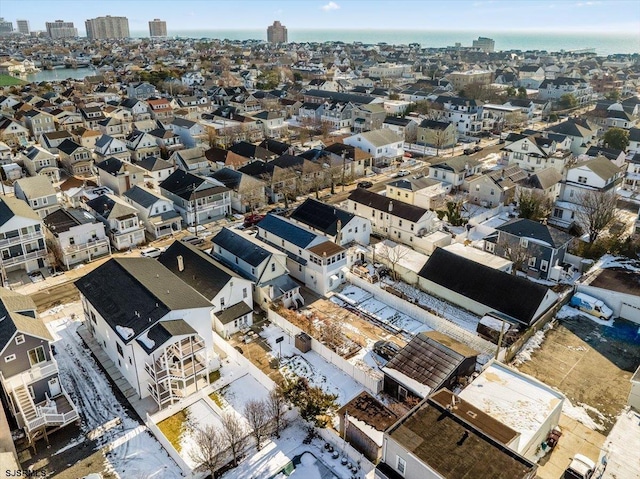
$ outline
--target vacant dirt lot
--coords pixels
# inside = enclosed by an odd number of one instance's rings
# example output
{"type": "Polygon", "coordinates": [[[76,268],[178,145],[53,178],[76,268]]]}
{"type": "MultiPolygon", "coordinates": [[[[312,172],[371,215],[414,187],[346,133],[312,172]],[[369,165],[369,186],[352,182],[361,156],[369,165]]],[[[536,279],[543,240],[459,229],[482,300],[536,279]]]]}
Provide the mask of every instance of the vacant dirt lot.
{"type": "Polygon", "coordinates": [[[603,426],[602,434],[608,434],[617,416],[625,405],[630,389],[630,378],[640,362],[640,337],[637,324],[617,319],[613,327],[603,326],[583,317],[575,317],[560,320],[556,327],[546,332],[546,338],[541,347],[532,354],[532,359],[519,366],[520,370],[537,378],[564,393],[574,405],[585,405],[597,409],[605,417],[599,417],[597,413],[586,408],[592,419],[603,426]]]}

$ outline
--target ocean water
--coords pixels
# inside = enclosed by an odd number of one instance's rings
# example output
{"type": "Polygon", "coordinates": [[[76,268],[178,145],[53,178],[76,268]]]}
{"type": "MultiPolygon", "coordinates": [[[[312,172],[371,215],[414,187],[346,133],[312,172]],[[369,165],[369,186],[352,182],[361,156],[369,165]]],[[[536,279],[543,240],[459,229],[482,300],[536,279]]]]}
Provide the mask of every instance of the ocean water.
{"type": "MultiPolygon", "coordinates": [[[[360,29],[338,30],[300,30],[288,29],[289,42],[318,42],[333,41],[373,43],[385,42],[389,44],[401,44],[418,43],[424,47],[446,47],[460,43],[464,46],[471,46],[473,40],[482,35],[494,39],[496,50],[545,50],[550,52],[563,50],[567,51],[579,49],[592,48],[600,55],[606,55],[618,53],[627,54],[640,53],[640,31],[623,33],[607,34],[590,32],[578,33],[518,32],[452,31],[388,30],[368,30],[360,29]]],[[[262,30],[198,30],[168,31],[169,37],[210,38],[237,40],[266,40],[266,28],[262,30]]],[[[131,31],[132,37],[148,37],[148,31],[131,31]]]]}

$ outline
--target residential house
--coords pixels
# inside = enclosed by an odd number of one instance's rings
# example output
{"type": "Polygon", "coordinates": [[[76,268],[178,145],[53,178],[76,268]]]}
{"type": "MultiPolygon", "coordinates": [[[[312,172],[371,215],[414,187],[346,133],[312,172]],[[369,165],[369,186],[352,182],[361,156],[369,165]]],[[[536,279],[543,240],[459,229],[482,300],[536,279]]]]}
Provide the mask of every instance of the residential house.
{"type": "Polygon", "coordinates": [[[18,160],[22,160],[24,167],[30,176],[44,176],[48,178],[50,182],[55,183],[60,181],[60,171],[57,165],[57,161],[54,155],[41,147],[37,145],[32,145],[18,155],[18,160]]]}
{"type": "Polygon", "coordinates": [[[521,65],[518,71],[518,86],[523,87],[529,89],[538,89],[539,87],[545,79],[545,73],[544,68],[538,65],[521,65]]]}
{"type": "Polygon", "coordinates": [[[133,97],[131,98],[126,98],[121,101],[119,106],[126,111],[130,112],[132,116],[132,120],[135,122],[145,121],[146,120],[151,119],[151,114],[148,106],[143,100],[147,98],[139,98],[133,97]]]}
{"type": "Polygon", "coordinates": [[[560,193],[562,176],[560,172],[555,168],[549,167],[532,174],[519,181],[516,187],[516,199],[522,193],[533,194],[545,199],[551,203],[555,202],[560,193]]]}
{"type": "Polygon", "coordinates": [[[476,361],[479,353],[460,342],[438,331],[421,332],[415,336],[386,363],[382,370],[384,374],[384,392],[389,395],[404,402],[410,397],[422,399],[443,388],[452,389],[459,383],[460,379],[471,376],[475,371],[476,361]]]}
{"type": "Polygon", "coordinates": [[[157,144],[160,147],[162,159],[167,159],[176,151],[184,148],[184,145],[181,140],[180,137],[170,130],[162,128],[155,128],[147,132],[150,136],[154,137],[157,144]]]}
{"type": "Polygon", "coordinates": [[[33,211],[37,213],[40,218],[43,218],[54,211],[60,208],[56,192],[50,181],[46,176],[40,175],[31,177],[21,178],[14,183],[14,191],[16,198],[20,199],[25,201],[33,211]]]}
{"type": "Polygon", "coordinates": [[[262,111],[253,115],[252,115],[262,126],[264,136],[268,138],[279,138],[285,135],[288,127],[284,120],[284,116],[282,113],[274,111],[262,111]]]}
{"type": "Polygon", "coordinates": [[[231,190],[231,206],[232,210],[240,213],[246,213],[266,206],[266,196],[265,185],[263,181],[241,172],[227,167],[224,167],[208,175],[218,181],[231,190]]]}
{"type": "Polygon", "coordinates": [[[627,149],[628,153],[640,153],[640,128],[629,128],[629,145],[627,149]]]}
{"type": "Polygon", "coordinates": [[[546,131],[570,137],[572,141],[570,148],[571,152],[576,156],[585,153],[591,145],[597,141],[598,128],[586,120],[582,120],[577,118],[571,118],[561,123],[548,127],[546,131]]]}
{"type": "Polygon", "coordinates": [[[208,299],[213,306],[214,318],[213,322],[216,332],[225,338],[229,338],[233,334],[251,327],[253,323],[253,298],[252,291],[253,285],[251,281],[234,272],[208,254],[189,244],[181,241],[174,241],[159,259],[164,266],[203,296],[208,299]]]}
{"type": "Polygon", "coordinates": [[[510,134],[507,138],[503,151],[507,160],[510,165],[515,165],[523,170],[534,173],[552,167],[562,174],[570,163],[572,159],[571,152],[565,149],[560,148],[557,142],[551,138],[539,135],[532,135],[528,136],[517,134],[510,134]]]}
{"type": "Polygon", "coordinates": [[[154,136],[137,130],[135,130],[126,136],[125,141],[126,147],[130,152],[131,158],[134,162],[138,162],[148,157],[154,157],[159,156],[161,150],[154,136]]]}
{"type": "Polygon", "coordinates": [[[100,185],[107,187],[117,195],[121,195],[135,185],[144,183],[146,170],[137,166],[114,157],[112,157],[96,164],[98,175],[100,185]]]}
{"type": "Polygon", "coordinates": [[[601,156],[595,159],[577,163],[568,169],[565,180],[561,187],[561,191],[558,201],[556,201],[550,221],[554,224],[564,228],[569,228],[575,223],[588,232],[587,226],[579,213],[579,209],[584,199],[584,195],[594,192],[604,194],[615,195],[615,189],[622,181],[623,171],[606,158],[601,156]]]}
{"type": "Polygon", "coordinates": [[[116,250],[120,251],[133,248],[145,243],[146,241],[144,228],[139,219],[137,210],[118,197],[112,194],[103,194],[92,199],[86,202],[86,207],[101,221],[105,224],[106,230],[112,245],[116,250]]]}
{"type": "Polygon", "coordinates": [[[145,170],[145,181],[147,185],[150,183],[154,189],[158,189],[160,183],[170,176],[176,169],[175,165],[166,160],[152,156],[147,156],[135,164],[137,166],[145,170]]]}
{"type": "Polygon", "coordinates": [[[208,137],[204,127],[197,122],[177,117],[167,124],[167,127],[176,135],[180,138],[180,142],[187,148],[192,148],[199,144],[204,143],[208,137]]]}
{"type": "Polygon", "coordinates": [[[58,146],[60,162],[62,166],[69,175],[82,177],[93,176],[94,172],[94,163],[91,149],[83,146],[70,139],[66,139],[58,146]]]}
{"type": "Polygon", "coordinates": [[[80,292],[87,327],[89,331],[140,399],[152,397],[160,409],[171,405],[208,386],[210,373],[217,363],[213,348],[211,303],[176,276],[158,261],[150,258],[113,258],[76,281],[76,286],[80,292]]]}
{"type": "Polygon", "coordinates": [[[439,154],[439,150],[453,147],[457,142],[457,130],[454,124],[435,120],[424,119],[420,124],[417,130],[417,138],[416,143],[437,149],[437,155],[439,154]]]}
{"type": "Polygon", "coordinates": [[[103,135],[97,130],[91,129],[87,129],[83,127],[79,127],[72,130],[73,140],[77,143],[87,148],[94,149],[96,145],[97,140],[103,135]]]}
{"type": "Polygon", "coordinates": [[[362,103],[353,105],[352,114],[353,131],[359,133],[380,129],[387,115],[387,112],[384,107],[384,103],[371,103],[367,104],[362,103]]]}
{"type": "Polygon", "coordinates": [[[191,226],[205,224],[231,213],[230,189],[226,187],[215,179],[198,176],[178,169],[159,185],[161,194],[173,202],[176,210],[182,217],[186,225],[191,226]]]}
{"type": "Polygon", "coordinates": [[[227,168],[236,170],[248,164],[252,161],[251,159],[238,154],[226,149],[215,146],[205,151],[205,156],[213,169],[218,169],[227,168]]]}
{"type": "Polygon", "coordinates": [[[13,149],[19,146],[27,146],[28,144],[29,130],[19,122],[12,118],[4,117],[0,117],[0,140],[13,149]]]}
{"type": "Polygon", "coordinates": [[[34,109],[23,112],[19,119],[23,121],[25,126],[29,129],[31,136],[34,140],[40,137],[42,134],[56,131],[55,123],[53,115],[43,111],[34,109]]]}
{"type": "Polygon", "coordinates": [[[131,160],[131,153],[125,142],[119,139],[111,137],[107,135],[102,135],[96,140],[94,152],[96,157],[96,161],[101,161],[110,158],[116,158],[127,162],[131,160]]]}
{"type": "Polygon", "coordinates": [[[205,155],[205,150],[201,147],[192,147],[194,148],[183,149],[174,151],[169,158],[169,162],[176,166],[179,169],[189,173],[207,175],[211,169],[209,162],[205,155]]]}
{"type": "Polygon", "coordinates": [[[626,154],[624,150],[595,146],[591,146],[580,159],[584,159],[595,158],[599,156],[603,156],[610,160],[613,164],[620,168],[624,167],[626,164],[626,154]]]}
{"type": "Polygon", "coordinates": [[[213,246],[211,254],[232,270],[239,273],[254,283],[254,302],[266,311],[272,303],[280,303],[288,308],[304,304],[300,291],[300,285],[289,277],[286,262],[287,258],[286,254],[251,236],[242,231],[224,227],[218,234],[211,239],[213,246]]]}
{"type": "Polygon", "coordinates": [[[175,210],[173,202],[167,198],[151,190],[140,185],[136,185],[122,194],[125,201],[135,209],[139,218],[141,223],[151,238],[156,239],[172,235],[182,229],[182,218],[179,213],[175,210]]]}
{"type": "Polygon", "coordinates": [[[128,98],[127,100],[146,100],[156,94],[156,90],[154,86],[147,82],[137,82],[139,83],[128,84],[126,90],[128,98]]]}
{"type": "Polygon", "coordinates": [[[107,237],[104,224],[99,221],[85,209],[71,209],[59,209],[46,216],[43,220],[48,232],[47,236],[50,242],[50,249],[60,265],[69,270],[72,265],[92,260],[111,253],[110,243],[107,237]]]}
{"type": "Polygon", "coordinates": [[[636,153],[629,161],[626,168],[626,172],[623,179],[622,188],[625,190],[636,192],[640,191],[640,154],[636,153]]]}
{"type": "Polygon", "coordinates": [[[461,472],[476,479],[532,479],[536,477],[536,464],[515,452],[508,446],[518,439],[517,432],[446,389],[442,389],[424,400],[399,421],[385,431],[382,443],[382,461],[376,466],[375,479],[434,479],[438,478],[457,479],[461,472]]]}
{"type": "Polygon", "coordinates": [[[379,129],[357,134],[343,139],[344,144],[359,148],[372,155],[374,166],[389,165],[404,156],[403,138],[392,131],[388,129],[379,129]]]}
{"type": "Polygon", "coordinates": [[[458,189],[463,187],[466,178],[476,175],[481,171],[482,163],[465,155],[442,159],[436,159],[429,165],[429,178],[443,182],[448,187],[454,189],[458,189]]]}
{"type": "Polygon", "coordinates": [[[131,132],[132,123],[115,117],[107,117],[102,120],[98,122],[96,126],[99,131],[104,135],[110,136],[114,138],[123,139],[131,132]]]}
{"type": "Polygon", "coordinates": [[[553,79],[546,78],[540,85],[538,89],[538,98],[544,100],[559,101],[563,95],[568,94],[572,95],[576,100],[579,105],[585,104],[593,99],[593,90],[589,82],[582,78],[558,77],[553,79]]]}
{"type": "MultiPolygon", "coordinates": [[[[53,355],[51,345],[54,340],[48,329],[37,313],[36,305],[29,296],[22,295],[4,288],[0,288],[0,313],[3,318],[0,324],[0,381],[8,409],[20,429],[26,433],[28,443],[33,446],[36,440],[72,423],[79,420],[78,410],[60,381],[58,365],[53,355]]],[[[10,432],[7,426],[6,433],[10,432]]]]}
{"type": "Polygon", "coordinates": [[[458,97],[442,96],[438,96],[433,102],[441,106],[442,110],[441,119],[447,120],[455,126],[459,134],[469,136],[478,135],[482,130],[481,112],[482,110],[482,102],[475,100],[458,97]]]}
{"type": "Polygon", "coordinates": [[[99,123],[107,118],[99,106],[90,106],[88,107],[80,108],[80,112],[82,117],[85,128],[99,130],[99,123]]]}
{"type": "Polygon", "coordinates": [[[445,202],[445,197],[451,190],[451,185],[442,182],[431,178],[420,175],[413,177],[403,177],[392,181],[386,184],[386,196],[391,199],[396,199],[400,201],[426,209],[433,210],[441,209],[445,202]]]}
{"type": "Polygon", "coordinates": [[[166,123],[172,121],[174,114],[171,104],[166,98],[155,98],[153,99],[147,99],[146,102],[148,105],[150,110],[151,116],[154,120],[159,121],[166,123]]]}
{"type": "Polygon", "coordinates": [[[434,212],[375,193],[359,187],[351,193],[347,199],[347,211],[370,220],[372,232],[383,235],[394,241],[408,245],[419,251],[430,253],[430,246],[425,240],[424,236],[436,230],[439,224],[437,216],[434,212]]]}
{"type": "Polygon", "coordinates": [[[1,254],[0,263],[3,285],[7,285],[7,273],[12,271],[23,270],[28,273],[47,266],[47,251],[41,218],[33,211],[25,201],[16,198],[3,195],[0,199],[0,250],[1,254]]]}
{"type": "Polygon", "coordinates": [[[346,161],[350,162],[351,168],[350,167],[351,178],[358,178],[364,176],[369,168],[372,166],[372,155],[369,153],[358,147],[344,144],[345,143],[336,142],[324,148],[324,151],[330,153],[333,159],[343,161],[343,165],[346,161]]]}
{"type": "Polygon", "coordinates": [[[503,130],[503,128],[508,127],[514,128],[519,126],[522,127],[527,123],[527,117],[522,111],[520,107],[516,106],[500,104],[493,104],[485,103],[482,107],[482,112],[480,116],[482,123],[482,130],[486,132],[491,132],[496,133],[503,130]]]}
{"type": "Polygon", "coordinates": [[[529,326],[556,303],[558,295],[545,286],[532,282],[527,279],[492,268],[441,248],[436,248],[418,274],[418,286],[425,291],[482,316],[491,311],[511,317],[515,321],[529,326]]]}
{"type": "Polygon", "coordinates": [[[550,226],[527,219],[517,218],[509,221],[496,228],[494,232],[484,238],[484,250],[510,260],[523,260],[523,264],[519,265],[522,271],[528,275],[537,278],[548,279],[553,268],[562,267],[565,255],[573,238],[571,235],[550,226]]]}
{"type": "Polygon", "coordinates": [[[38,139],[39,144],[45,149],[51,153],[54,154],[58,153],[58,146],[64,141],[73,137],[66,129],[61,131],[54,131],[42,134],[38,139]]]}
{"type": "Polygon", "coordinates": [[[404,139],[404,141],[411,143],[416,142],[418,130],[418,125],[414,119],[391,116],[386,116],[381,127],[384,129],[389,129],[404,139]]]}
{"type": "Polygon", "coordinates": [[[527,177],[527,173],[525,172],[516,165],[511,165],[504,168],[466,178],[462,189],[468,193],[468,199],[471,203],[491,208],[501,204],[504,205],[511,203],[515,198],[517,182],[523,180],[527,177]]]}
{"type": "Polygon", "coordinates": [[[300,205],[289,215],[289,219],[298,224],[302,225],[312,231],[323,235],[338,245],[346,247],[354,242],[363,245],[368,245],[370,240],[371,226],[371,221],[367,218],[350,213],[344,210],[308,197],[304,202],[300,205]]]}
{"type": "Polygon", "coordinates": [[[350,103],[332,102],[326,104],[321,113],[320,120],[321,125],[325,125],[330,130],[339,130],[343,128],[349,128],[352,124],[352,112],[354,105],[350,103]]]}
{"type": "Polygon", "coordinates": [[[351,258],[347,257],[347,252],[345,248],[331,241],[327,237],[315,233],[281,216],[269,214],[257,225],[258,232],[256,238],[287,254],[287,267],[291,276],[304,283],[306,287],[322,295],[338,287],[344,280],[344,269],[350,266],[351,258]]]}

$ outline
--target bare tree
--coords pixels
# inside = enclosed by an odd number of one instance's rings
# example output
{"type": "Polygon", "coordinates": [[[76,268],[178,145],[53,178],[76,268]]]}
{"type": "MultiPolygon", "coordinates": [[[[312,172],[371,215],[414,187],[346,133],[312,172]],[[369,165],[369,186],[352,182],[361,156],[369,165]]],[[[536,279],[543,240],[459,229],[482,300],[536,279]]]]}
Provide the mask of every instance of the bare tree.
{"type": "Polygon", "coordinates": [[[551,200],[542,193],[538,191],[529,189],[518,189],[518,192],[516,196],[517,208],[519,217],[536,221],[542,220],[546,218],[551,214],[552,204],[551,200]]]}
{"type": "Polygon", "coordinates": [[[615,218],[616,206],[616,196],[614,191],[605,192],[601,192],[593,190],[588,190],[578,194],[577,200],[578,206],[576,213],[577,219],[581,226],[587,230],[590,242],[593,243],[604,229],[611,225],[615,218]]]}
{"type": "Polygon", "coordinates": [[[283,413],[286,401],[282,390],[280,386],[279,386],[272,390],[271,390],[267,399],[266,405],[269,415],[274,426],[274,433],[278,439],[280,436],[280,432],[284,426],[283,413]]]}
{"type": "Polygon", "coordinates": [[[517,128],[521,127],[527,123],[527,117],[520,111],[515,111],[504,116],[504,125],[508,128],[517,128]]]}
{"type": "Polygon", "coordinates": [[[196,465],[196,472],[207,472],[211,474],[211,477],[215,477],[215,473],[222,464],[224,459],[225,444],[219,430],[214,425],[207,425],[194,429],[193,440],[194,444],[193,448],[189,450],[188,456],[196,465]]]}
{"type": "Polygon", "coordinates": [[[236,414],[229,412],[223,414],[221,419],[222,427],[222,431],[221,435],[228,446],[233,456],[234,465],[237,465],[240,458],[247,444],[247,431],[245,426],[241,419],[236,414]]]}
{"type": "Polygon", "coordinates": [[[262,440],[266,437],[270,421],[269,412],[267,401],[251,400],[245,403],[244,414],[252,430],[252,434],[256,441],[257,450],[260,450],[262,446],[262,440]]]}
{"type": "Polygon", "coordinates": [[[327,318],[323,323],[321,331],[321,339],[329,348],[336,352],[340,350],[344,344],[345,337],[343,330],[343,323],[341,319],[337,318],[327,318]]]}
{"type": "Polygon", "coordinates": [[[405,257],[409,254],[409,249],[398,244],[385,240],[381,245],[378,254],[382,261],[387,263],[391,270],[394,281],[397,281],[396,265],[405,257]]]}
{"type": "Polygon", "coordinates": [[[532,252],[529,248],[529,244],[518,237],[510,237],[506,235],[500,235],[496,247],[496,254],[510,260],[513,264],[512,273],[513,275],[517,274],[517,271],[522,271],[532,255],[532,252]]]}

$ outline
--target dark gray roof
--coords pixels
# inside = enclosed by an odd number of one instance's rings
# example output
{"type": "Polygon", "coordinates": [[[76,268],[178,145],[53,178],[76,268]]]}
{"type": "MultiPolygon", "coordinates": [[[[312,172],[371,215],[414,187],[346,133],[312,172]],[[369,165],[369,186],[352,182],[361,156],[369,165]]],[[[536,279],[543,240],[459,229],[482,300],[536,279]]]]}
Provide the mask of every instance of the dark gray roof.
{"type": "Polygon", "coordinates": [[[39,216],[31,209],[25,201],[14,197],[10,197],[2,195],[0,198],[0,226],[3,225],[15,216],[19,216],[38,221],[40,220],[39,216]]]}
{"type": "Polygon", "coordinates": [[[303,228],[287,221],[281,217],[273,214],[268,214],[265,218],[258,223],[258,228],[263,229],[269,233],[292,243],[301,248],[306,248],[316,239],[318,235],[303,228]]]}
{"type": "Polygon", "coordinates": [[[215,315],[222,324],[224,325],[228,324],[236,319],[241,317],[253,311],[252,309],[248,304],[242,301],[222,311],[215,313],[215,315]]]}
{"type": "Polygon", "coordinates": [[[136,165],[150,172],[163,170],[168,169],[174,167],[169,161],[153,156],[149,156],[137,162],[136,165]]]}
{"type": "Polygon", "coordinates": [[[339,220],[343,228],[355,215],[330,205],[328,205],[312,198],[308,198],[290,214],[290,218],[331,236],[335,236],[337,232],[337,225],[339,220]]]}
{"type": "Polygon", "coordinates": [[[234,232],[234,231],[228,228],[223,228],[217,235],[212,238],[212,243],[216,245],[241,259],[253,267],[257,267],[267,258],[272,254],[268,250],[234,232]]]}
{"type": "Polygon", "coordinates": [[[56,236],[63,232],[67,231],[73,227],[83,224],[92,223],[96,223],[96,218],[84,209],[76,208],[74,209],[59,209],[51,213],[44,218],[43,222],[52,233],[56,236]]]}
{"type": "Polygon", "coordinates": [[[227,188],[235,189],[239,186],[242,179],[243,173],[232,169],[225,167],[214,172],[209,175],[210,176],[224,184],[227,188]]]}
{"type": "Polygon", "coordinates": [[[192,201],[198,198],[209,196],[218,193],[230,190],[227,187],[214,185],[213,182],[208,182],[203,178],[184,171],[179,169],[174,172],[160,184],[160,188],[164,189],[184,199],[192,201]]]}
{"type": "Polygon", "coordinates": [[[193,245],[180,241],[174,241],[168,249],[160,256],[159,261],[174,274],[206,298],[212,300],[229,281],[238,276],[217,261],[209,255],[201,251],[193,245]],[[181,272],[178,262],[178,257],[182,257],[182,262],[183,268],[181,272]]]}
{"type": "Polygon", "coordinates": [[[158,201],[158,196],[154,193],[144,188],[139,187],[138,185],[134,185],[132,188],[123,193],[123,196],[130,199],[130,200],[144,208],[148,208],[158,201]]]}
{"type": "Polygon", "coordinates": [[[418,274],[420,276],[439,285],[523,322],[529,324],[535,319],[535,314],[543,301],[548,291],[546,287],[523,278],[500,271],[457,255],[441,248],[437,248],[429,258],[418,274]]]}
{"type": "Polygon", "coordinates": [[[413,222],[420,220],[428,211],[426,209],[386,197],[376,193],[371,192],[363,188],[358,188],[351,193],[348,199],[380,211],[387,212],[403,219],[413,222]]]}
{"type": "Polygon", "coordinates": [[[116,333],[127,343],[171,311],[176,310],[211,307],[210,302],[181,280],[158,261],[148,258],[113,258],[76,281],[75,285],[116,333]],[[125,337],[117,330],[116,326],[131,328],[134,333],[131,337],[125,337]]]}
{"type": "Polygon", "coordinates": [[[539,223],[528,219],[517,218],[511,220],[496,228],[498,230],[522,238],[534,239],[542,241],[550,245],[554,248],[558,248],[573,240],[572,236],[564,232],[550,226],[539,223]]]}
{"type": "Polygon", "coordinates": [[[58,146],[58,150],[67,154],[68,155],[70,155],[75,152],[78,148],[82,148],[82,146],[70,139],[66,139],[58,146]]]}
{"type": "Polygon", "coordinates": [[[198,333],[183,319],[178,319],[176,320],[160,321],[151,327],[148,331],[146,336],[154,343],[152,347],[148,347],[148,342],[144,341],[139,338],[137,340],[141,347],[148,353],[149,353],[157,349],[174,336],[190,335],[198,333]]]}

